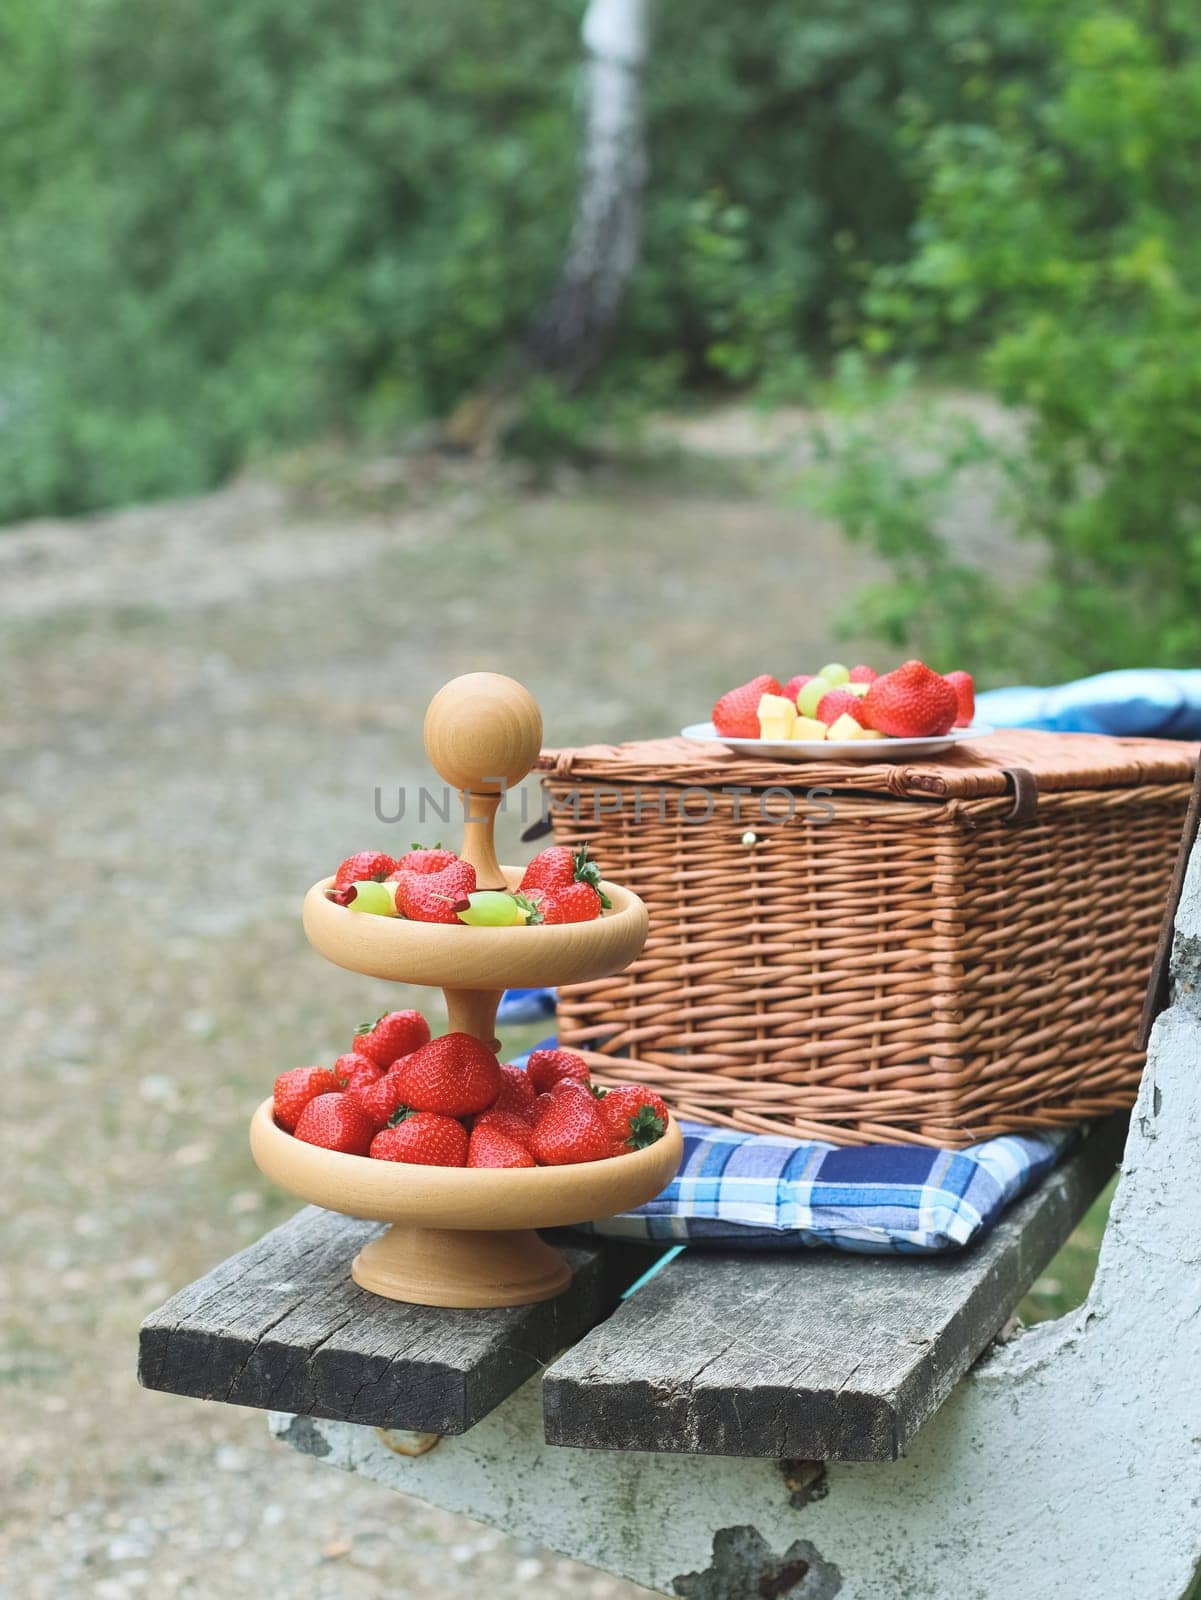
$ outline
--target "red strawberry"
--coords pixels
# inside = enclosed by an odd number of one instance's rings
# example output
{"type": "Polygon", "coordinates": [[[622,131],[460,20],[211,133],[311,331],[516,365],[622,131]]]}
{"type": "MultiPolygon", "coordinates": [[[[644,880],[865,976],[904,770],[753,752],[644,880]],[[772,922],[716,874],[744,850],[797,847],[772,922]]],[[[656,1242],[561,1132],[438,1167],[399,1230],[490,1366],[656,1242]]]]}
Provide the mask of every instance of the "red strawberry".
{"type": "Polygon", "coordinates": [[[975,707],[974,684],[972,676],[965,671],[954,671],[944,675],[946,680],[955,689],[958,706],[958,714],[954,723],[954,727],[968,727],[974,718],[975,707]]]}
{"type": "Polygon", "coordinates": [[[781,691],[784,696],[794,701],[802,688],[810,681],[814,675],[806,674],[799,674],[789,679],[781,691]]]}
{"type": "Polygon", "coordinates": [[[332,1070],[342,1088],[347,1089],[360,1082],[368,1084],[377,1080],[384,1070],[379,1064],[368,1057],[356,1051],[351,1051],[336,1058],[332,1070]]]}
{"type": "Polygon", "coordinates": [[[456,860],[438,871],[402,872],[396,882],[396,906],[402,915],[412,920],[461,926],[455,908],[476,889],[476,871],[470,863],[456,860]]]}
{"type": "Polygon", "coordinates": [[[531,1168],[536,1165],[534,1157],[524,1145],[517,1142],[495,1127],[477,1124],[470,1137],[466,1166],[476,1168],[498,1168],[502,1169],[531,1168]]]}
{"type": "Polygon", "coordinates": [[[353,1043],[353,1051],[370,1059],[386,1069],[401,1057],[409,1054],[429,1042],[431,1036],[429,1026],[422,1014],[413,1008],[384,1013],[374,1024],[364,1024],[357,1030],[353,1043]]]}
{"type": "Polygon", "coordinates": [[[333,889],[340,890],[356,882],[383,881],[395,869],[397,864],[392,857],[381,852],[361,851],[345,859],[339,866],[335,875],[333,889]]]}
{"type": "Polygon", "coordinates": [[[764,693],[780,695],[782,691],[778,680],[769,675],[759,675],[746,684],[731,690],[719,698],[713,708],[711,719],[717,733],[729,737],[759,738],[758,703],[764,693]]]}
{"type": "Polygon", "coordinates": [[[512,1112],[528,1120],[532,1113],[537,1091],[525,1070],[511,1064],[502,1064],[500,1068],[502,1082],[500,1091],[492,1109],[497,1112],[512,1112]]]}
{"type": "Polygon", "coordinates": [[[860,702],[864,725],[894,737],[929,737],[943,735],[951,729],[959,712],[957,691],[950,683],[919,661],[911,660],[895,670],[876,679],[860,702]]]}
{"type": "Polygon", "coordinates": [[[574,1079],[564,1079],[555,1084],[547,1091],[537,1096],[531,1118],[531,1126],[536,1127],[552,1106],[561,1098],[582,1095],[594,1099],[591,1088],[574,1079]]]}
{"type": "Polygon", "coordinates": [[[455,863],[459,859],[454,852],[438,847],[427,849],[414,845],[411,850],[394,863],[394,868],[387,881],[397,881],[401,873],[408,871],[423,875],[441,871],[455,863]]]}
{"type": "Polygon", "coordinates": [[[485,1127],[504,1135],[508,1139],[524,1148],[528,1147],[532,1129],[531,1119],[513,1111],[498,1109],[494,1107],[476,1117],[473,1132],[485,1127]]]}
{"type": "Polygon", "coordinates": [[[642,1149],[656,1142],[666,1130],[668,1119],[667,1106],[659,1095],[640,1085],[622,1085],[608,1091],[599,1102],[601,1114],[614,1137],[627,1148],[642,1149]]]}
{"type": "Polygon", "coordinates": [[[436,1112],[453,1117],[470,1115],[489,1108],[498,1097],[502,1081],[500,1068],[492,1052],[480,1040],[465,1032],[452,1032],[430,1042],[405,1059],[397,1071],[403,1080],[405,1103],[416,1110],[436,1112]]]}
{"type": "Polygon", "coordinates": [[[569,846],[551,846],[538,853],[526,867],[519,888],[525,889],[562,887],[574,881],[574,867],[575,853],[569,846]]]}
{"type": "Polygon", "coordinates": [[[300,1115],[311,1100],[322,1094],[337,1092],[341,1086],[335,1074],[327,1069],[318,1067],[299,1067],[280,1074],[275,1080],[273,1094],[275,1122],[278,1126],[289,1133],[294,1132],[300,1115]]]}
{"type": "Polygon", "coordinates": [[[366,1155],[375,1133],[375,1127],[359,1106],[344,1092],[321,1093],[304,1107],[293,1133],[297,1139],[329,1150],[355,1155],[366,1155]]]}
{"type": "Polygon", "coordinates": [[[589,885],[580,881],[561,888],[536,890],[520,893],[518,899],[527,913],[527,925],[553,925],[591,921],[600,916],[602,911],[602,897],[589,885]]]}
{"type": "Polygon", "coordinates": [[[566,889],[576,883],[586,883],[596,892],[605,908],[609,908],[610,902],[601,888],[600,870],[596,862],[589,858],[587,841],[575,849],[565,846],[548,847],[533,858],[526,868],[519,886],[521,891],[566,889]]]}
{"type": "Polygon", "coordinates": [[[367,1115],[376,1129],[383,1128],[399,1110],[407,1104],[401,1074],[397,1067],[370,1082],[357,1082],[348,1088],[347,1094],[367,1115]]]}
{"type": "Polygon", "coordinates": [[[871,667],[864,665],[857,665],[850,670],[848,681],[856,683],[865,683],[869,684],[875,681],[878,675],[871,667]]]}
{"type": "Polygon", "coordinates": [[[863,706],[865,697],[859,697],[843,689],[836,689],[825,694],[818,704],[816,713],[819,720],[830,726],[843,714],[849,715],[862,726],[867,726],[864,720],[863,706]]]}
{"type": "Polygon", "coordinates": [[[578,1054],[566,1049],[552,1048],[533,1051],[528,1058],[526,1074],[535,1093],[540,1094],[550,1090],[556,1083],[571,1078],[587,1087],[592,1083],[588,1066],[578,1054]]]}
{"type": "Polygon", "coordinates": [[[559,1092],[550,1092],[549,1102],[532,1131],[530,1143],[531,1152],[540,1165],[576,1164],[606,1158],[612,1154],[613,1132],[590,1093],[574,1091],[563,1084],[559,1092]]]}
{"type": "Polygon", "coordinates": [[[373,1158],[397,1162],[446,1167],[462,1167],[466,1164],[468,1151],[468,1136],[461,1123],[450,1117],[429,1112],[414,1112],[376,1133],[370,1143],[369,1153],[373,1158]]]}

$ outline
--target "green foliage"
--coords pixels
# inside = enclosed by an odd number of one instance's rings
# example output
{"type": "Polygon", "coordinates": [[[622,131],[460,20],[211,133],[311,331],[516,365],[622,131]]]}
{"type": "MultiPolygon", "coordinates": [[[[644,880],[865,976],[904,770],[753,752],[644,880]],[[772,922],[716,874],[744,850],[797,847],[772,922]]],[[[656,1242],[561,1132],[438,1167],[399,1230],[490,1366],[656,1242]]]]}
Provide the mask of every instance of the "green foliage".
{"type": "Polygon", "coordinates": [[[0,157],[0,398],[0,515],[50,507],[68,510],[209,484],[255,450],[331,428],[391,425],[443,407],[485,370],[551,274],[566,226],[574,176],[565,143],[577,16],[568,0],[496,8],[461,0],[410,8],[366,0],[95,0],[44,23],[32,0],[3,24],[23,47],[0,61],[0,112],[21,137],[0,157]]]}
{"type": "MultiPolygon", "coordinates": [[[[447,408],[494,370],[549,288],[568,235],[575,182],[580,0],[412,0],[88,0],[11,0],[0,14],[0,518],[200,489],[258,452],[324,433],[385,431],[447,408]]],[[[808,5],[691,0],[659,7],[647,83],[651,168],[644,258],[631,299],[617,367],[631,391],[671,370],[688,382],[760,383],[791,394],[807,377],[798,355],[853,316],[863,266],[901,258],[913,206],[899,107],[942,123],[961,110],[969,69],[1034,70],[1038,32],[979,1],[815,0],[808,5]]],[[[545,442],[576,423],[539,391],[528,431],[545,442]]]]}
{"type": "Polygon", "coordinates": [[[1021,424],[1005,436],[966,440],[951,414],[913,406],[914,436],[882,436],[861,421],[828,447],[837,467],[827,485],[827,501],[856,537],[872,540],[899,574],[886,617],[870,596],[867,613],[899,639],[928,636],[937,616],[950,655],[987,661],[993,671],[1044,675],[1135,664],[1195,665],[1201,652],[1201,172],[1201,19],[1183,0],[1133,0],[1121,10],[1097,10],[1092,0],[1023,0],[1024,13],[1043,28],[1054,51],[1049,93],[999,76],[982,82],[974,120],[913,130],[924,189],[912,259],[876,271],[863,298],[859,343],[870,354],[926,353],[980,341],[983,374],[1021,424]],[[952,508],[965,477],[987,464],[1004,487],[1003,509],[1044,556],[1040,572],[998,614],[987,602],[987,575],[957,554],[952,508]]]}

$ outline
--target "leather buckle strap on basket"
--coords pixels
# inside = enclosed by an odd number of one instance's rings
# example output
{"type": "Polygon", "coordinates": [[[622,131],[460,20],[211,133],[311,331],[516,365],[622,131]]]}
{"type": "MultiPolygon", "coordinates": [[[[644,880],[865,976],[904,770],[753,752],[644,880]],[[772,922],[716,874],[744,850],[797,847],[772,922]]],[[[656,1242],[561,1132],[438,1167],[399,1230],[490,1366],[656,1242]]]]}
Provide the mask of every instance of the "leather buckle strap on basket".
{"type": "Polygon", "coordinates": [[[847,1143],[901,1142],[957,1148],[989,1137],[1080,1122],[1132,1104],[1144,1058],[1134,1039],[1196,764],[1196,744],[1008,730],[918,766],[812,763],[784,766],[738,757],[724,747],[674,739],[544,752],[540,766],[558,842],[588,842],[607,875],[629,885],[650,908],[650,934],[642,955],[618,976],[566,987],[560,995],[560,1042],[583,1053],[602,1082],[641,1081],[660,1089],[681,1116],[742,1129],[847,1143]]]}

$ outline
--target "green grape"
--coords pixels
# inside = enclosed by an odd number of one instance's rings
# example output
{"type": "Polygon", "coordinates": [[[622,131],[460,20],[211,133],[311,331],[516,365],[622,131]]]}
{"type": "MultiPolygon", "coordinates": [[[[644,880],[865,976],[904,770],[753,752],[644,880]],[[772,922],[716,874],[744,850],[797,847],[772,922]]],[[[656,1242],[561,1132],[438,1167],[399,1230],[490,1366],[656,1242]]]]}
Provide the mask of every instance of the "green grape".
{"type": "Polygon", "coordinates": [[[488,890],[472,892],[468,897],[469,909],[457,912],[459,920],[470,926],[491,927],[502,927],[524,924],[527,914],[512,895],[503,891],[488,890]]]}
{"type": "Polygon", "coordinates": [[[820,669],[819,676],[823,678],[834,687],[841,687],[847,684],[849,680],[849,669],[841,663],[831,663],[820,669]]]}
{"type": "Polygon", "coordinates": [[[394,917],[398,914],[395,903],[395,885],[376,881],[364,881],[353,884],[354,896],[348,903],[351,911],[394,917]]]}
{"type": "Polygon", "coordinates": [[[821,700],[835,685],[822,675],[813,678],[800,689],[797,699],[798,710],[801,715],[810,718],[816,717],[817,707],[821,700]]]}

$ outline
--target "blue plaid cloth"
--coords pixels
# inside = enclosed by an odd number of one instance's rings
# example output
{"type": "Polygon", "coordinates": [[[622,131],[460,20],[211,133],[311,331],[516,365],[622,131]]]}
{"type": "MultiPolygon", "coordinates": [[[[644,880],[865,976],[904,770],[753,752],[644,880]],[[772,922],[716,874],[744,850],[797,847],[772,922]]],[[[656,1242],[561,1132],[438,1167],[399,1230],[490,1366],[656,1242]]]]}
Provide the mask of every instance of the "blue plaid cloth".
{"type": "Polygon", "coordinates": [[[908,1146],[837,1147],[824,1143],[742,1133],[681,1121],[685,1152],[679,1174],[655,1200],[630,1213],[587,1226],[587,1231],[607,1236],[680,1243],[778,1249],[824,1246],[860,1253],[925,1253],[959,1249],[987,1229],[1017,1197],[1051,1170],[1071,1140],[1071,1133],[994,1139],[957,1152],[908,1146]]]}
{"type": "MultiPolygon", "coordinates": [[[[1011,1202],[1050,1171],[1075,1137],[1071,1131],[998,1138],[958,1151],[887,1145],[840,1147],[823,1142],[742,1133],[681,1120],[685,1154],[678,1174],[658,1197],[634,1211],[581,1227],[583,1231],[609,1237],[754,1249],[827,1246],[860,1253],[928,1253],[961,1248],[991,1226],[1011,1202]]],[[[531,1008],[528,990],[511,1006],[506,995],[498,1017],[502,1023],[528,1019],[531,1008]]],[[[554,991],[542,991],[541,1007],[554,1006],[554,991]]],[[[536,1048],[553,1048],[553,1036],[536,1048]]]]}

